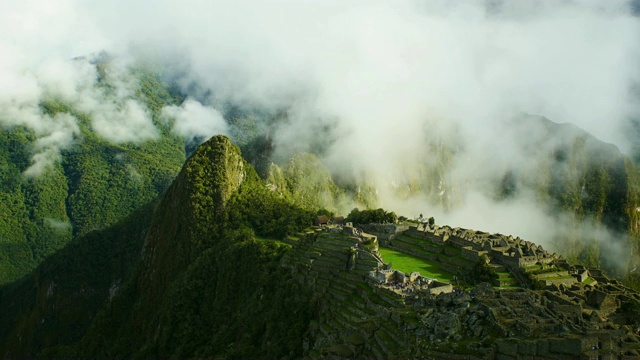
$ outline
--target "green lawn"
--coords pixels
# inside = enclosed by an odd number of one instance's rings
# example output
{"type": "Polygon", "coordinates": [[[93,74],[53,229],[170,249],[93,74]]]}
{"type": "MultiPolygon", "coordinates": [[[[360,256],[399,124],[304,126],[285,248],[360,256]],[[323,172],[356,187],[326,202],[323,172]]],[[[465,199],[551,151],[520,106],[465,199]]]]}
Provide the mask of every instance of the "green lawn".
{"type": "Polygon", "coordinates": [[[392,268],[407,273],[414,271],[419,271],[421,275],[431,278],[434,278],[440,281],[449,282],[453,279],[453,275],[450,273],[440,268],[437,263],[428,261],[411,255],[386,248],[380,247],[379,251],[385,262],[392,262],[392,268]]]}

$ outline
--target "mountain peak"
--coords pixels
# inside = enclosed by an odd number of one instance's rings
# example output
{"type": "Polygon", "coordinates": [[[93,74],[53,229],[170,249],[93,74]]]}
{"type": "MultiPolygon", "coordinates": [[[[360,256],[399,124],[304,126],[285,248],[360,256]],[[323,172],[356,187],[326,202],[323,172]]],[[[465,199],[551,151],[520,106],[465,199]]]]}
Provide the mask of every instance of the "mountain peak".
{"type": "Polygon", "coordinates": [[[171,269],[182,268],[191,262],[195,255],[210,238],[220,233],[225,224],[225,210],[231,197],[240,187],[247,175],[247,168],[239,149],[226,136],[218,135],[201,144],[185,163],[179,175],[163,195],[155,214],[143,252],[143,261],[147,263],[149,269],[171,269]]]}

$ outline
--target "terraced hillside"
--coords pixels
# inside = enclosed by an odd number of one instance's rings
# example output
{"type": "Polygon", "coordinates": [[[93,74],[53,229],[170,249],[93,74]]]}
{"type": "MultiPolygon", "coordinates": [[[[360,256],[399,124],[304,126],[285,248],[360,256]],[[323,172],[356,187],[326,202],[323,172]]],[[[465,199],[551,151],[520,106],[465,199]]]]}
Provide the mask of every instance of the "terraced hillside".
{"type": "MultiPolygon", "coordinates": [[[[581,276],[593,280],[583,272],[579,274],[553,265],[527,268],[531,272],[540,272],[541,278],[570,277],[575,281],[569,286],[548,282],[542,290],[532,290],[518,280],[529,281],[518,268],[499,263],[489,264],[496,274],[492,284],[484,283],[462,290],[420,274],[395,270],[384,258],[389,249],[379,248],[375,237],[347,226],[311,230],[286,240],[294,245],[282,260],[282,265],[290,269],[295,279],[309,286],[313,291],[318,313],[317,320],[312,323],[304,345],[310,357],[325,356],[387,358],[417,357],[486,359],[498,357],[506,359],[525,358],[560,359],[587,357],[635,357],[640,349],[640,339],[635,334],[632,317],[625,317],[625,312],[640,303],[640,296],[622,285],[598,274],[600,281],[581,281],[581,276]]],[[[456,278],[463,278],[478,264],[462,256],[466,250],[452,243],[430,244],[417,237],[409,230],[392,239],[390,243],[396,253],[403,253],[448,271],[456,278]]]]}
{"type": "Polygon", "coordinates": [[[383,264],[380,257],[373,251],[360,249],[352,252],[359,239],[339,232],[324,232],[320,234],[308,234],[288,254],[283,261],[284,265],[290,267],[298,279],[310,285],[319,304],[320,315],[315,330],[314,343],[309,345],[311,350],[310,355],[331,354],[350,356],[365,354],[381,358],[401,355],[406,341],[405,336],[399,328],[399,321],[406,313],[403,299],[392,291],[380,287],[372,286],[365,280],[370,271],[380,268],[383,264]],[[350,258],[355,255],[355,263],[350,267],[350,258]],[[393,318],[387,309],[395,309],[393,318]]]}

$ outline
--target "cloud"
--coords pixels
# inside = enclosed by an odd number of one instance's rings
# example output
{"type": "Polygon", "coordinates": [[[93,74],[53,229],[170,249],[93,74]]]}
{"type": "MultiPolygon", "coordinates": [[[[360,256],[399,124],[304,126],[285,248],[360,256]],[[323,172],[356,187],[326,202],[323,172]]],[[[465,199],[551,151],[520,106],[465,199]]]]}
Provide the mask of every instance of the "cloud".
{"type": "Polygon", "coordinates": [[[159,133],[158,130],[152,122],[149,111],[145,106],[134,100],[128,99],[121,103],[108,103],[98,104],[88,109],[92,117],[92,129],[107,139],[117,143],[136,142],[157,138],[159,133]]]}
{"type": "Polygon", "coordinates": [[[159,133],[152,121],[148,109],[133,98],[138,85],[127,72],[125,65],[114,62],[109,70],[109,87],[99,86],[96,66],[84,58],[73,60],[69,59],[63,60],[55,58],[34,68],[24,68],[15,64],[14,68],[0,72],[0,78],[5,80],[0,87],[0,126],[5,127],[20,125],[34,131],[37,138],[34,148],[33,164],[24,174],[28,176],[35,176],[40,174],[42,170],[60,159],[60,150],[69,148],[71,144],[81,138],[79,125],[74,116],[64,113],[59,113],[52,116],[45,112],[41,106],[43,102],[61,102],[90,117],[92,130],[101,136],[116,143],[139,142],[157,138],[159,133]]]}
{"type": "Polygon", "coordinates": [[[207,3],[195,0],[177,4],[168,0],[148,9],[143,2],[132,2],[123,18],[119,5],[100,5],[96,22],[117,41],[127,41],[136,54],[148,54],[173,66],[172,79],[183,85],[184,90],[206,106],[234,102],[271,113],[286,112],[286,122],[269,131],[276,144],[276,158],[285,158],[295,151],[309,149],[323,128],[330,128],[331,145],[324,154],[325,160],[336,170],[385,179],[409,168],[411,163],[428,161],[433,138],[451,139],[447,133],[454,129],[465,151],[477,169],[493,174],[485,159],[502,158],[512,163],[521,162],[523,153],[511,158],[493,144],[500,135],[501,120],[522,112],[543,115],[557,122],[572,122],[627,151],[632,147],[624,132],[630,120],[640,114],[637,101],[629,87],[639,80],[638,19],[631,14],[629,3],[622,1],[541,2],[471,1],[411,1],[299,2],[282,0],[262,2],[207,3]],[[480,163],[473,154],[486,154],[490,150],[480,163]]]}
{"type": "Polygon", "coordinates": [[[24,171],[24,175],[28,177],[34,177],[39,175],[48,168],[55,162],[60,160],[60,151],[71,147],[75,142],[80,133],[76,120],[73,116],[65,113],[60,113],[53,117],[47,116],[43,116],[39,119],[38,126],[33,128],[38,139],[34,143],[33,149],[35,153],[32,158],[32,164],[24,171]]]}
{"type": "Polygon", "coordinates": [[[118,51],[118,45],[112,42],[112,36],[98,27],[91,4],[82,1],[60,0],[45,3],[33,0],[5,3],[0,6],[0,32],[12,35],[0,38],[0,51],[3,55],[0,59],[0,127],[21,125],[33,130],[38,139],[34,145],[34,154],[31,167],[24,174],[28,176],[37,175],[53,162],[60,159],[60,151],[78,139],[79,131],[77,121],[69,116],[56,115],[52,117],[45,114],[40,106],[43,101],[61,101],[91,116],[94,130],[100,135],[115,142],[137,142],[156,137],[157,132],[146,109],[132,99],[135,89],[130,76],[123,73],[127,66],[116,63],[110,70],[113,94],[109,94],[97,85],[98,78],[95,65],[88,62],[93,54],[105,50],[118,51]]]}
{"type": "Polygon", "coordinates": [[[45,63],[38,74],[38,78],[41,82],[41,87],[48,98],[61,101],[70,105],[78,111],[89,115],[91,119],[91,128],[99,135],[115,143],[140,142],[159,137],[159,132],[152,121],[150,112],[145,105],[136,100],[135,94],[139,87],[136,78],[131,75],[128,62],[115,59],[106,64],[104,78],[107,85],[99,83],[99,76],[96,66],[86,58],[81,59],[45,63]]]}
{"type": "MultiPolygon", "coordinates": [[[[91,4],[86,1],[62,1],[60,11],[37,9],[33,2],[23,6],[21,14],[35,23],[55,15],[66,21],[40,42],[66,43],[80,36],[70,29],[79,24],[89,32],[82,39],[97,39],[94,51],[105,49],[119,53],[149,54],[183,67],[180,81],[186,86],[195,84],[209,97],[267,108],[286,107],[289,111],[289,126],[280,128],[276,136],[285,144],[306,142],[313,134],[307,131],[309,123],[323,123],[338,118],[337,130],[345,135],[345,141],[338,143],[334,153],[355,152],[358,158],[381,158],[360,148],[372,138],[412,137],[398,144],[398,152],[404,152],[420,139],[420,133],[401,131],[407,128],[421,128],[427,119],[462,122],[467,132],[491,135],[494,120],[514,111],[542,114],[558,122],[572,122],[626,149],[623,126],[629,117],[637,115],[637,104],[629,99],[629,83],[638,79],[638,20],[630,13],[631,4],[623,1],[540,2],[462,1],[451,4],[445,1],[359,1],[351,2],[239,1],[232,4],[191,0],[183,2],[162,1],[151,7],[143,1],[91,4]]],[[[84,54],[71,47],[67,52],[69,57],[84,54]]],[[[26,37],[32,42],[44,36],[34,33],[26,37]]]]}
{"type": "Polygon", "coordinates": [[[197,139],[203,141],[215,134],[228,134],[228,127],[219,111],[211,107],[204,106],[198,101],[191,99],[187,99],[179,106],[168,106],[163,108],[162,115],[167,122],[173,122],[172,131],[185,138],[186,142],[191,142],[197,139]]]}
{"type": "Polygon", "coordinates": [[[25,176],[36,176],[60,158],[60,150],[67,148],[80,139],[80,131],[76,119],[68,114],[58,114],[51,116],[43,111],[41,104],[48,101],[61,102],[91,116],[93,131],[114,142],[137,142],[157,137],[158,132],[152,123],[148,110],[132,98],[137,86],[128,73],[127,64],[115,61],[109,70],[110,92],[99,86],[96,66],[90,62],[93,53],[109,46],[109,40],[98,33],[88,8],[79,1],[65,0],[47,3],[28,1],[3,4],[0,13],[0,31],[13,36],[0,38],[0,51],[3,55],[0,61],[0,127],[24,126],[33,131],[37,138],[31,167],[25,171],[25,176]]]}
{"type": "Polygon", "coordinates": [[[50,227],[55,230],[60,232],[69,230],[73,227],[72,226],[70,222],[52,218],[44,218],[44,222],[50,227]]]}

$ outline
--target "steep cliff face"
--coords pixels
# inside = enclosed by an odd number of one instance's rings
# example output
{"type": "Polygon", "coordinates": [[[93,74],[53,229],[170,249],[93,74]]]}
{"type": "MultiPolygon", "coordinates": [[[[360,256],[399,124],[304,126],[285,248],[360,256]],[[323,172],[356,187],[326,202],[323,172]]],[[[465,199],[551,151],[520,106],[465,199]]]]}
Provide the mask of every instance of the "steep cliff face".
{"type": "Polygon", "coordinates": [[[212,238],[219,236],[227,221],[226,216],[227,205],[231,197],[239,188],[246,176],[245,164],[236,146],[232,144],[228,138],[217,135],[199,147],[183,166],[183,170],[162,197],[158,205],[146,240],[141,263],[143,283],[152,283],[162,288],[172,281],[172,277],[186,267],[212,238]],[[171,270],[163,273],[161,269],[171,270]]]}
{"type": "MultiPolygon", "coordinates": [[[[424,325],[417,324],[415,307],[406,307],[394,297],[363,281],[363,276],[380,265],[378,257],[363,253],[350,261],[352,238],[313,237],[302,241],[292,249],[275,241],[256,237],[279,239],[310,224],[314,215],[264,183],[242,157],[238,148],[225,137],[217,135],[199,147],[186,162],[177,178],[155,203],[151,203],[108,231],[90,233],[55,255],[23,281],[0,289],[0,352],[7,357],[41,356],[96,357],[152,357],[261,356],[271,357],[334,354],[386,357],[396,354],[415,354],[414,350],[428,345],[406,336],[410,325],[415,326],[416,339],[438,327],[426,320],[429,307],[438,308],[447,297],[423,302],[424,325]]],[[[603,171],[614,179],[625,179],[625,164],[597,149],[558,157],[557,164],[548,165],[550,176],[560,179],[572,169],[578,174],[589,173],[590,164],[597,164],[594,176],[603,171]],[[603,157],[602,162],[586,161],[579,167],[576,154],[586,157],[603,157]]],[[[587,195],[579,198],[585,212],[611,225],[605,214],[616,198],[632,199],[633,189],[605,178],[601,183],[583,179],[587,195]]],[[[462,327],[474,333],[478,345],[490,354],[493,341],[483,341],[482,332],[491,326],[462,327]]],[[[312,169],[298,167],[295,173],[306,173],[312,169]]],[[[279,183],[288,186],[286,173],[279,183]]],[[[298,184],[299,189],[320,189],[298,184]]],[[[444,319],[451,315],[446,311],[439,315],[444,319]]],[[[330,177],[321,177],[320,182],[330,182],[330,177]]],[[[554,206],[563,207],[565,203],[558,201],[554,206]]],[[[472,346],[465,354],[476,352],[472,346]]],[[[555,189],[560,195],[567,191],[555,189]]]]}

